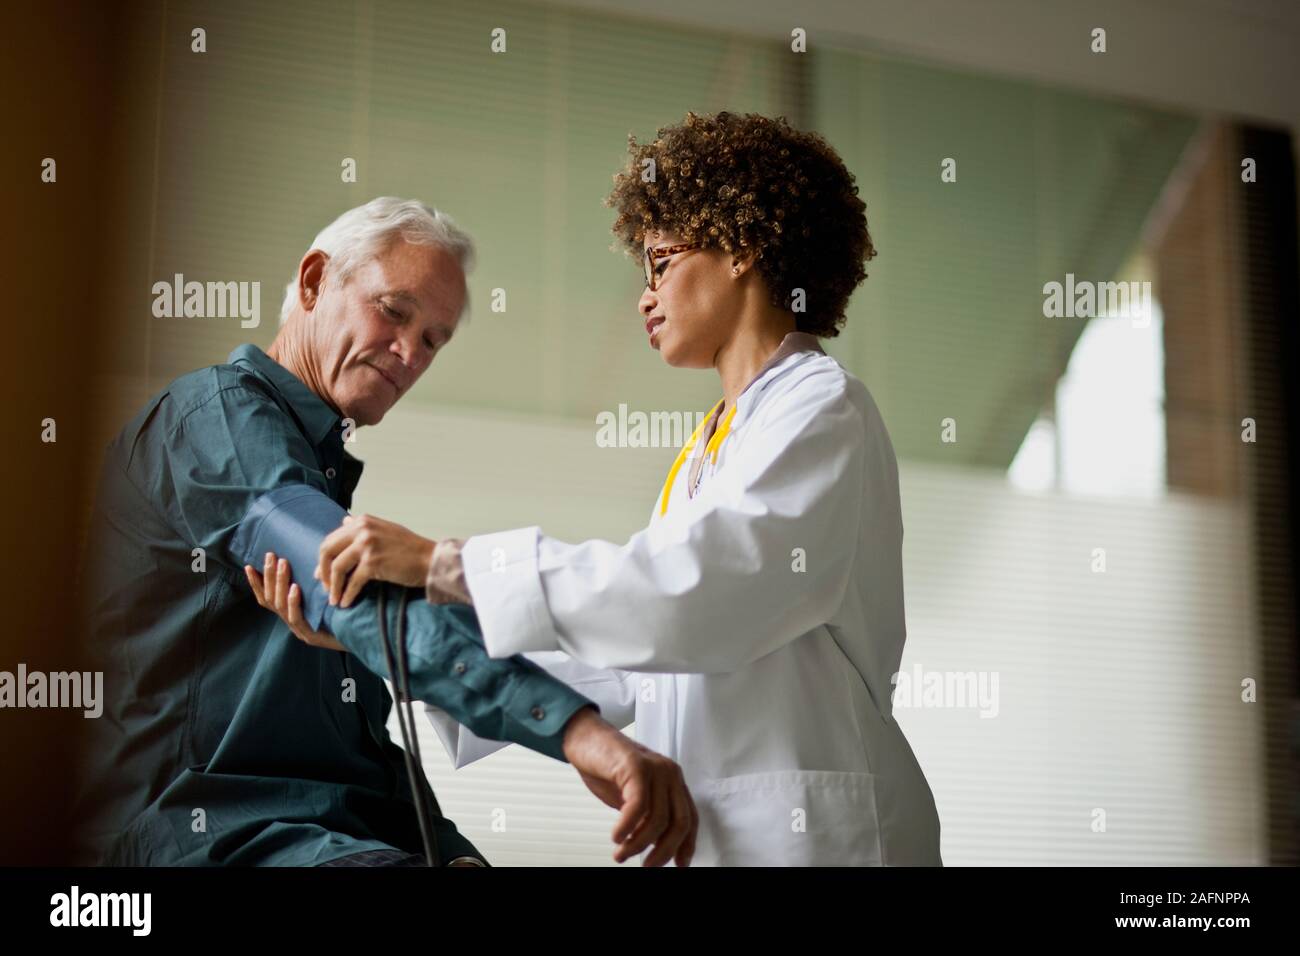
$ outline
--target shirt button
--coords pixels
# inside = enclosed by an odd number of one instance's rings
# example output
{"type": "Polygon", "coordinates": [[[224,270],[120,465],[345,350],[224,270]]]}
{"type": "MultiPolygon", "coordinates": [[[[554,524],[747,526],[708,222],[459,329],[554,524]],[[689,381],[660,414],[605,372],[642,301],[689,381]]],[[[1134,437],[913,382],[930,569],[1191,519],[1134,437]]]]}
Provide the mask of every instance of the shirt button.
{"type": "Polygon", "coordinates": [[[466,672],[467,668],[466,664],[463,662],[457,662],[454,666],[454,670],[456,674],[463,674],[466,672]]]}
{"type": "Polygon", "coordinates": [[[335,467],[328,467],[325,472],[326,477],[329,479],[334,479],[337,473],[335,467]]]}
{"type": "Polygon", "coordinates": [[[531,716],[535,719],[541,721],[545,716],[545,710],[539,706],[534,706],[531,710],[531,716]]]}

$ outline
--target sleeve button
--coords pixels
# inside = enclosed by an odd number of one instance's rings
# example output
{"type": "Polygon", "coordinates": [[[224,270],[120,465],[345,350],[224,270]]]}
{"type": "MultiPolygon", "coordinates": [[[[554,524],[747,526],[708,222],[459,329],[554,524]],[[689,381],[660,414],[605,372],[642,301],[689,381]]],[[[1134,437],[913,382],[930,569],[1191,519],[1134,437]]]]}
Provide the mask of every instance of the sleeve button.
{"type": "Polygon", "coordinates": [[[328,467],[325,472],[326,477],[331,480],[336,477],[337,473],[335,467],[328,467]]]}
{"type": "Polygon", "coordinates": [[[539,706],[534,706],[531,710],[531,716],[535,719],[541,721],[545,716],[545,710],[539,706]]]}
{"type": "Polygon", "coordinates": [[[456,662],[454,666],[454,670],[456,674],[460,675],[465,673],[467,669],[466,663],[462,662],[456,662]]]}

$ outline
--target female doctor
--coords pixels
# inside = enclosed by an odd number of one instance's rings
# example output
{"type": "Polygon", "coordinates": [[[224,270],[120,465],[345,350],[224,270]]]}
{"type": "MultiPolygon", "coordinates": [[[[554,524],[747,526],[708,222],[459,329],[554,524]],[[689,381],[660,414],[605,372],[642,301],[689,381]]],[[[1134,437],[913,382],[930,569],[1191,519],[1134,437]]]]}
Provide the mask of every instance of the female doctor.
{"type": "MultiPolygon", "coordinates": [[[[895,454],[881,416],[866,387],[820,349],[817,338],[838,335],[849,299],[875,253],[853,177],[825,140],[766,117],[725,113],[688,116],[643,145],[630,138],[630,156],[606,204],[616,208],[615,235],[645,266],[646,288],[638,304],[650,345],[674,368],[716,370],[723,395],[674,461],[645,529],[623,544],[597,540],[567,545],[532,527],[435,542],[395,524],[366,516],[349,520],[322,544],[318,576],[345,607],[371,578],[426,586],[431,601],[473,603],[491,656],[523,653],[593,699],[616,727],[634,720],[638,742],[680,763],[700,815],[695,864],[714,865],[941,865],[939,819],[927,780],[892,713],[891,691],[905,642],[901,515],[895,454]]],[[[431,715],[458,766],[504,745],[478,739],[435,709],[431,715]]],[[[299,623],[294,632],[308,642],[337,646],[299,623]]]]}

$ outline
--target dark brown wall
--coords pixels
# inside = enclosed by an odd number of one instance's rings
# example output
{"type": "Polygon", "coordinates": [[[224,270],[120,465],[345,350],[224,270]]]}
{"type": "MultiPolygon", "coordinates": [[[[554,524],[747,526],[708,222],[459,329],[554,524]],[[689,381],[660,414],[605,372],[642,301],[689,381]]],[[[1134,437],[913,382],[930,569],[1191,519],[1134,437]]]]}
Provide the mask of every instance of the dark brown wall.
{"type": "MultiPolygon", "coordinates": [[[[5,342],[0,349],[0,378],[4,391],[0,521],[3,561],[0,577],[0,669],[14,673],[19,663],[44,671],[79,669],[73,632],[75,581],[87,455],[84,386],[106,322],[95,292],[104,282],[104,208],[115,176],[107,158],[113,133],[115,57],[118,49],[109,20],[116,4],[54,2],[18,6],[7,11],[0,68],[0,89],[5,99],[3,139],[5,213],[2,246],[5,342]],[[43,183],[39,175],[45,156],[57,161],[57,182],[43,183]],[[42,442],[42,420],[55,419],[57,441],[42,442]]],[[[81,711],[0,708],[0,864],[52,864],[65,861],[69,838],[68,801],[74,751],[84,719],[81,711]]]]}

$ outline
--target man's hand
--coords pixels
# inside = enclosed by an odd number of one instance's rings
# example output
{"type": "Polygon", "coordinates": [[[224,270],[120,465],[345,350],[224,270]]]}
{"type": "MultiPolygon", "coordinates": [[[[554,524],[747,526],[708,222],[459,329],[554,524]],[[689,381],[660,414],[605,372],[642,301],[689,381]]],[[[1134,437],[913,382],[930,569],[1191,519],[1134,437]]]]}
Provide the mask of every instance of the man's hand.
{"type": "Polygon", "coordinates": [[[259,574],[251,565],[246,565],[244,571],[259,605],[277,614],[290,628],[293,634],[305,643],[313,646],[346,652],[346,648],[327,632],[312,629],[303,616],[301,588],[295,583],[291,583],[291,570],[286,560],[276,558],[274,553],[268,552],[265,558],[263,573],[259,574]]]}
{"type": "Polygon", "coordinates": [[[370,580],[384,580],[411,587],[424,587],[435,543],[398,524],[368,515],[357,517],[349,515],[343,519],[343,525],[327,536],[320,546],[319,562],[314,575],[327,588],[331,605],[347,608],[370,580]]]}
{"type": "Polygon", "coordinates": [[[577,712],[565,725],[563,752],[589,789],[608,806],[622,811],[611,834],[618,847],[613,857],[619,864],[654,844],[654,851],[644,860],[644,866],[661,866],[674,858],[678,866],[687,866],[694,854],[698,824],[698,813],[677,764],[628,738],[588,707],[577,712]]]}

